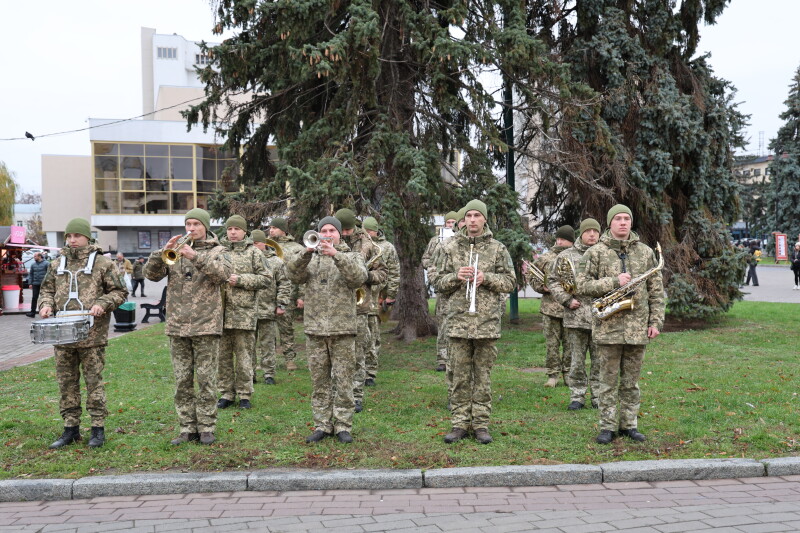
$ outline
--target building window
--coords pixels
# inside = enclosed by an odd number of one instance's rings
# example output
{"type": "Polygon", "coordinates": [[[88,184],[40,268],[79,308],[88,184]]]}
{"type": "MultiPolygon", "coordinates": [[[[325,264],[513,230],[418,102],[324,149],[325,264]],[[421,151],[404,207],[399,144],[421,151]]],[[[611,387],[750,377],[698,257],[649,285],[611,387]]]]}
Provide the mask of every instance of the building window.
{"type": "Polygon", "coordinates": [[[157,55],[158,59],[177,59],[177,48],[169,47],[157,47],[157,55]]]}
{"type": "Polygon", "coordinates": [[[208,54],[204,54],[198,53],[199,54],[195,54],[195,64],[198,65],[206,65],[211,63],[211,59],[208,54]]]}
{"type": "Polygon", "coordinates": [[[756,176],[760,176],[761,174],[761,169],[754,169],[753,171],[753,175],[756,176]]]}

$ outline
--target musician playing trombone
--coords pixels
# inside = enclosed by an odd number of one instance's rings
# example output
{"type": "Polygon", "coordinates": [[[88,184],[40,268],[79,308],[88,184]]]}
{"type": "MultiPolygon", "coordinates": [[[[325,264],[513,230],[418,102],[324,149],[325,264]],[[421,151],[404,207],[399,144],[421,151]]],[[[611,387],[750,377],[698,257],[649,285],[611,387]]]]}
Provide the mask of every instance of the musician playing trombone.
{"type": "Polygon", "coordinates": [[[594,345],[591,339],[592,324],[591,297],[578,292],[575,283],[577,272],[583,268],[582,258],[587,250],[597,243],[600,236],[600,225],[594,218],[586,218],[580,225],[574,244],[558,254],[548,274],[547,283],[551,296],[563,309],[563,324],[564,350],[569,366],[569,372],[566,379],[570,392],[569,410],[578,410],[584,408],[587,389],[586,353],[589,352],[591,367],[588,382],[591,393],[591,404],[594,409],[599,407],[597,396],[599,368],[596,362],[594,345]]]}
{"type": "Polygon", "coordinates": [[[595,441],[601,444],[609,444],[618,434],[639,442],[646,440],[645,435],[638,431],[638,413],[640,405],[640,392],[638,384],[646,346],[650,340],[658,336],[664,322],[665,304],[662,277],[653,249],[643,243],[632,229],[632,211],[625,205],[617,204],[608,211],[607,218],[608,229],[602,234],[598,243],[584,254],[584,267],[576,276],[578,293],[613,301],[614,291],[624,290],[628,284],[637,288],[631,298],[633,306],[600,318],[597,313],[593,315],[592,338],[596,345],[596,358],[600,363],[599,386],[600,432],[595,441]]]}
{"type": "Polygon", "coordinates": [[[448,296],[448,371],[452,372],[451,407],[451,431],[444,436],[445,443],[454,443],[466,437],[471,427],[477,441],[482,444],[493,442],[488,430],[492,404],[490,371],[497,357],[496,341],[500,336],[502,310],[500,304],[516,286],[516,278],[511,258],[505,246],[494,238],[487,224],[487,206],[481,200],[471,200],[465,207],[465,227],[449,240],[437,254],[435,287],[437,292],[448,296]]]}

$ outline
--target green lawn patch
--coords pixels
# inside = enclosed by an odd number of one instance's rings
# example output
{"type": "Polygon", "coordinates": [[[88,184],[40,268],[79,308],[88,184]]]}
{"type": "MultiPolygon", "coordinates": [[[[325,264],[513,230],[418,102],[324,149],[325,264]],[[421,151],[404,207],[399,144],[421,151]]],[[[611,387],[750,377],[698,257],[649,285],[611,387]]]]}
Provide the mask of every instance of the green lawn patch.
{"type": "MultiPolygon", "coordinates": [[[[457,466],[584,463],[667,458],[777,457],[800,452],[797,345],[800,305],[742,301],[715,323],[693,325],[700,329],[665,332],[648,348],[640,386],[642,390],[640,429],[649,439],[640,445],[621,439],[606,447],[594,443],[599,417],[596,410],[567,411],[568,388],[544,389],[544,345],[537,299],[520,300],[521,325],[504,324],[497,365],[493,373],[494,411],[490,429],[496,442],[484,447],[470,440],[447,446],[441,437],[450,429],[444,375],[435,371],[435,338],[405,344],[394,340],[385,324],[378,387],[366,388],[365,411],[355,416],[353,445],[343,445],[330,438],[311,446],[303,441],[311,431],[310,382],[304,361],[302,332],[297,334],[300,370],[288,375],[280,365],[276,386],[256,385],[252,411],[230,408],[219,413],[216,445],[207,448],[194,443],[174,448],[168,442],[179,433],[172,398],[174,390],[167,338],[161,324],[111,340],[107,350],[106,387],[110,414],[106,425],[107,444],[93,451],[83,442],[57,451],[46,448],[62,431],[53,359],[0,373],[0,464],[0,478],[72,478],[95,474],[116,474],[136,472],[249,470],[273,467],[348,468],[433,468],[457,466]]],[[[89,418],[84,412],[84,433],[88,434],[89,418]]]]}

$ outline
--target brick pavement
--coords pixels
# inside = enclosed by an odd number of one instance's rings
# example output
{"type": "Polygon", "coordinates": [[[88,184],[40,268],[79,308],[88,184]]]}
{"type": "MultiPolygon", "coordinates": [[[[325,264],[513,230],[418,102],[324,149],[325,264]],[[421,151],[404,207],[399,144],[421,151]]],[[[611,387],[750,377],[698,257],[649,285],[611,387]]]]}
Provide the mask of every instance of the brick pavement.
{"type": "Polygon", "coordinates": [[[756,533],[761,532],[800,530],[800,476],[763,478],[518,487],[427,489],[206,493],[200,494],[106,497],[83,500],[0,503],[0,531],[228,531],[255,529],[263,531],[424,532],[449,531],[499,533],[518,531],[547,531],[569,533],[614,531],[662,533],[706,530],[756,533]]]}

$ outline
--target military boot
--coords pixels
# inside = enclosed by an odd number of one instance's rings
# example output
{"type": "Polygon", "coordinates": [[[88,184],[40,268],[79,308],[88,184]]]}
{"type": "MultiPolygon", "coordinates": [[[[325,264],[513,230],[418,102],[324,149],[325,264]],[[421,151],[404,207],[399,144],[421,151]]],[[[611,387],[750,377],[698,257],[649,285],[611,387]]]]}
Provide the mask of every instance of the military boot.
{"type": "Polygon", "coordinates": [[[48,447],[51,449],[57,449],[70,444],[77,441],[81,441],[81,434],[80,436],[79,426],[65,426],[63,434],[54,442],[48,447]]]}
{"type": "Polygon", "coordinates": [[[91,427],[91,437],[88,443],[88,446],[93,448],[100,447],[104,444],[105,439],[104,432],[104,427],[91,427]]]}

